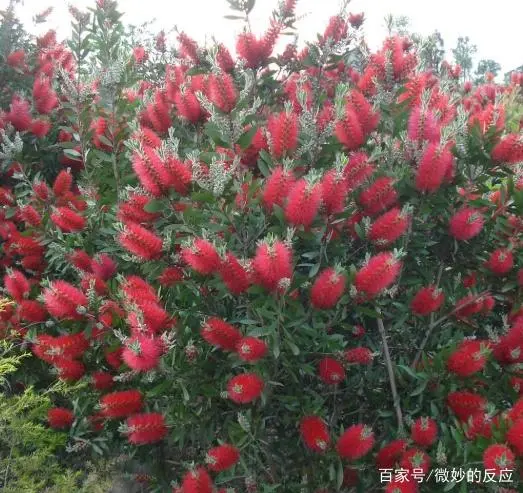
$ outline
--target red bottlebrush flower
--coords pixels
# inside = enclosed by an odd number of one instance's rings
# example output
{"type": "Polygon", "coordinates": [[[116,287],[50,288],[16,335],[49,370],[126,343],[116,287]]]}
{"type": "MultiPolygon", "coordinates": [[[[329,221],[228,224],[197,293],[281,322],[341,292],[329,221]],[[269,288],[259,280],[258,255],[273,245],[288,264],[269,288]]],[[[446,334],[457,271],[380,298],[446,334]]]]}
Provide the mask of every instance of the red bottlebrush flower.
{"type": "Polygon", "coordinates": [[[395,242],[398,238],[404,234],[408,227],[410,219],[409,215],[402,212],[399,208],[396,207],[377,218],[372,224],[368,234],[369,240],[380,247],[385,247],[390,245],[395,242]]]}
{"type": "Polygon", "coordinates": [[[36,76],[33,87],[33,99],[38,113],[43,114],[49,114],[52,110],[58,106],[59,102],[57,95],[52,88],[50,79],[45,76],[41,75],[37,77],[36,76]]]}
{"type": "Polygon", "coordinates": [[[58,207],[50,216],[53,223],[64,232],[69,233],[74,232],[78,232],[84,229],[86,225],[86,220],[81,216],[68,207],[58,207]]]}
{"type": "Polygon", "coordinates": [[[345,360],[349,363],[363,365],[367,365],[372,363],[374,357],[373,353],[369,348],[365,347],[357,347],[346,350],[344,356],[345,360]]]}
{"type": "Polygon", "coordinates": [[[281,288],[281,281],[285,279],[292,279],[292,252],[282,241],[277,241],[271,245],[264,243],[258,246],[255,257],[252,264],[256,277],[257,282],[270,291],[276,291],[281,288]]]}
{"type": "Polygon", "coordinates": [[[438,310],[442,305],[445,299],[443,291],[433,286],[428,286],[420,289],[413,298],[410,305],[412,312],[418,315],[425,316],[438,310]]]}
{"type": "Polygon", "coordinates": [[[36,301],[32,300],[24,300],[19,303],[18,309],[18,315],[21,320],[31,323],[39,323],[43,322],[47,319],[48,313],[42,305],[36,301]]]}
{"type": "Polygon", "coordinates": [[[20,303],[29,295],[30,287],[29,282],[22,272],[16,270],[12,270],[6,274],[3,279],[5,288],[11,297],[15,300],[20,303]]]}
{"type": "Polygon", "coordinates": [[[135,302],[146,301],[157,302],[158,298],[155,291],[152,286],[148,284],[145,280],[137,276],[131,275],[132,276],[127,276],[125,280],[122,284],[121,288],[127,298],[135,302]]]}
{"type": "Polygon", "coordinates": [[[318,373],[321,380],[326,384],[330,385],[334,385],[339,383],[345,379],[345,371],[342,364],[333,358],[326,357],[320,360],[318,367],[318,373]]]}
{"type": "Polygon", "coordinates": [[[148,54],[143,46],[137,46],[133,48],[133,57],[135,61],[137,64],[141,64],[146,61],[148,60],[148,54]]]}
{"type": "Polygon", "coordinates": [[[425,475],[429,471],[431,462],[430,458],[424,451],[414,448],[406,450],[400,460],[400,464],[401,468],[406,470],[412,473],[418,470],[422,471],[425,475]]]}
{"type": "Polygon", "coordinates": [[[428,447],[432,445],[436,440],[438,431],[436,422],[432,419],[427,417],[419,417],[414,423],[411,429],[411,437],[416,444],[424,447],[428,447]]]}
{"type": "Polygon", "coordinates": [[[125,225],[125,230],[119,235],[118,240],[123,247],[134,255],[142,260],[152,260],[161,256],[163,245],[162,239],[147,229],[137,224],[129,223],[125,225]]]}
{"type": "Polygon", "coordinates": [[[371,105],[360,91],[354,90],[349,95],[347,104],[355,111],[359,122],[364,133],[367,135],[375,130],[379,122],[379,114],[373,110],[371,105]]]}
{"type": "Polygon", "coordinates": [[[142,153],[134,152],[132,158],[132,164],[134,172],[138,177],[142,186],[151,194],[156,197],[162,197],[171,183],[171,176],[168,168],[164,162],[158,155],[155,149],[145,145],[142,153]]]}
{"type": "Polygon", "coordinates": [[[84,272],[88,273],[92,273],[92,260],[87,253],[83,250],[78,249],[68,256],[68,260],[78,269],[84,272]]]}
{"type": "Polygon", "coordinates": [[[168,431],[163,414],[158,413],[144,413],[131,416],[127,418],[126,423],[128,430],[128,438],[129,442],[135,445],[140,445],[154,443],[161,441],[167,434],[168,431]]]}
{"type": "Polygon", "coordinates": [[[147,372],[157,367],[162,353],[162,347],[161,342],[153,337],[143,336],[139,336],[131,337],[125,344],[122,354],[122,359],[132,370],[140,372],[147,372]]]}
{"type": "Polygon", "coordinates": [[[520,134],[513,133],[506,136],[496,145],[492,151],[492,158],[495,162],[512,164],[523,161],[523,142],[520,134]]]}
{"type": "Polygon", "coordinates": [[[300,434],[306,446],[311,450],[318,453],[324,453],[327,449],[331,441],[328,428],[324,420],[316,416],[306,416],[301,419],[300,424],[300,434]]]}
{"type": "Polygon", "coordinates": [[[244,373],[231,378],[227,385],[227,391],[229,399],[238,404],[244,404],[249,403],[259,398],[264,388],[264,381],[257,375],[253,373],[244,373]]]}
{"type": "Polygon", "coordinates": [[[114,385],[114,381],[113,376],[109,373],[102,371],[98,371],[91,374],[92,383],[93,387],[97,390],[103,391],[106,390],[110,390],[114,385]]]}
{"type": "Polygon", "coordinates": [[[119,347],[113,351],[109,351],[105,353],[105,357],[107,364],[113,368],[114,370],[118,370],[121,366],[123,364],[122,355],[123,351],[123,347],[119,347]]]}
{"type": "Polygon", "coordinates": [[[350,151],[355,150],[362,146],[365,142],[365,135],[357,115],[353,108],[348,104],[345,111],[344,117],[336,122],[334,130],[335,135],[340,142],[350,151]]]}
{"type": "Polygon", "coordinates": [[[51,128],[51,124],[49,121],[42,119],[33,119],[29,128],[29,132],[35,136],[40,139],[46,136],[49,132],[51,128]]]}
{"type": "Polygon", "coordinates": [[[209,100],[220,110],[225,113],[230,113],[234,108],[238,99],[237,91],[232,78],[229,74],[224,74],[214,75],[214,74],[209,77],[209,100]]]}
{"type": "Polygon", "coordinates": [[[57,357],[59,358],[54,359],[53,363],[57,370],[59,378],[64,381],[69,382],[75,382],[79,380],[85,373],[85,366],[81,362],[62,357],[57,357]]]}
{"type": "Polygon", "coordinates": [[[394,179],[389,177],[382,177],[377,179],[374,183],[360,193],[359,202],[363,208],[366,215],[374,216],[386,210],[397,202],[398,196],[394,188],[394,179]]]}
{"type": "Polygon", "coordinates": [[[483,216],[479,210],[467,207],[464,207],[451,217],[449,224],[449,228],[450,234],[458,240],[468,240],[478,235],[483,228],[484,222],[483,216]]]}
{"type": "Polygon", "coordinates": [[[506,439],[509,444],[516,452],[519,456],[523,455],[523,419],[519,418],[510,427],[506,435],[506,439]]]}
{"type": "Polygon", "coordinates": [[[6,120],[13,125],[14,128],[19,131],[23,131],[28,130],[31,124],[32,119],[30,111],[30,105],[28,101],[15,97],[14,97],[11,103],[9,112],[6,116],[6,120]]]}
{"type": "Polygon", "coordinates": [[[298,142],[298,116],[294,113],[281,112],[270,116],[268,121],[267,128],[272,140],[272,154],[275,159],[279,159],[286,155],[292,154],[296,149],[298,142]]]}
{"type": "Polygon", "coordinates": [[[276,205],[282,206],[284,201],[286,198],[295,181],[294,177],[291,171],[284,170],[281,166],[278,166],[273,169],[271,174],[265,181],[262,196],[262,201],[267,210],[272,210],[273,206],[276,205]]]}
{"type": "Polygon", "coordinates": [[[497,475],[501,474],[501,470],[513,470],[515,465],[515,455],[506,445],[500,444],[493,444],[486,448],[483,454],[483,463],[485,470],[493,471],[497,475]]]}
{"type": "Polygon", "coordinates": [[[236,344],[235,349],[238,357],[244,361],[250,362],[254,362],[258,361],[264,357],[267,353],[268,347],[266,343],[260,339],[255,337],[248,336],[246,337],[242,337],[236,344]]]}
{"type": "Polygon", "coordinates": [[[364,20],[364,13],[356,13],[358,14],[349,13],[348,19],[349,23],[353,28],[358,29],[363,24],[364,20]]]}
{"type": "Polygon", "coordinates": [[[165,287],[170,287],[176,285],[184,279],[184,274],[181,268],[177,267],[166,267],[162,272],[158,278],[158,282],[165,287]]]}
{"type": "Polygon", "coordinates": [[[401,458],[407,447],[407,441],[402,439],[398,439],[393,441],[381,448],[378,452],[376,456],[376,464],[379,469],[390,469],[394,468],[401,458]]]}
{"type": "Polygon", "coordinates": [[[418,485],[417,481],[408,476],[405,478],[395,478],[385,486],[385,493],[418,493],[418,485]]]}
{"type": "Polygon", "coordinates": [[[256,69],[264,62],[265,56],[264,57],[262,42],[255,37],[252,33],[245,32],[240,34],[237,39],[236,46],[236,52],[238,53],[239,57],[245,60],[245,65],[247,68],[256,69]]]}
{"type": "Polygon", "coordinates": [[[334,43],[338,43],[347,36],[348,30],[348,22],[342,16],[338,15],[330,17],[329,21],[324,33],[320,38],[320,45],[325,45],[329,39],[334,43]]]}
{"type": "Polygon", "coordinates": [[[79,358],[85,353],[89,346],[89,343],[84,334],[82,332],[75,334],[68,334],[59,336],[49,341],[48,345],[54,354],[70,359],[79,358]]]}
{"type": "Polygon", "coordinates": [[[411,112],[408,123],[408,136],[410,140],[420,143],[426,140],[430,143],[440,143],[440,127],[434,114],[431,110],[422,111],[421,106],[416,106],[411,112]]]}
{"type": "Polygon", "coordinates": [[[247,270],[231,252],[227,252],[225,260],[222,261],[219,269],[219,273],[224,283],[230,292],[236,296],[246,291],[249,287],[251,283],[250,276],[247,270]]]}
{"type": "Polygon", "coordinates": [[[242,338],[241,332],[233,326],[218,318],[212,317],[207,320],[202,326],[200,333],[203,339],[210,344],[227,351],[235,351],[237,345],[242,338]]]}
{"type": "Polygon", "coordinates": [[[101,398],[100,403],[101,411],[104,416],[108,418],[120,418],[129,416],[138,412],[141,410],[143,403],[143,397],[141,392],[137,390],[126,390],[107,394],[101,398]]]}
{"type": "Polygon", "coordinates": [[[197,123],[204,118],[206,114],[200,104],[196,96],[193,91],[187,89],[184,91],[177,91],[175,98],[175,105],[179,116],[193,123],[197,123]]]}
{"type": "Polygon", "coordinates": [[[284,212],[286,220],[291,224],[295,226],[303,225],[305,228],[309,228],[317,214],[321,205],[322,195],[322,189],[320,185],[316,184],[309,184],[306,179],[302,178],[295,183],[288,194],[287,201],[284,212]]]}
{"type": "Polygon", "coordinates": [[[348,185],[344,174],[340,174],[337,170],[333,169],[325,174],[321,182],[322,197],[322,201],[325,207],[327,214],[337,214],[343,212],[348,192],[348,185]]]}
{"type": "Polygon", "coordinates": [[[487,263],[486,262],[486,267],[493,273],[498,276],[502,276],[508,273],[513,268],[514,264],[514,260],[513,255],[511,251],[505,248],[501,248],[492,252],[487,263]]]}
{"type": "Polygon", "coordinates": [[[474,272],[463,278],[463,285],[465,288],[469,288],[474,287],[477,283],[477,274],[474,272]]]}
{"type": "Polygon", "coordinates": [[[464,297],[457,301],[455,311],[456,316],[461,317],[469,317],[482,311],[484,302],[483,298],[473,294],[471,294],[464,297]]]}
{"type": "Polygon", "coordinates": [[[364,152],[356,152],[350,155],[348,163],[345,167],[343,173],[346,178],[349,189],[354,189],[361,185],[365,180],[373,174],[374,170],[374,166],[370,164],[368,155],[364,152]]]}
{"type": "Polygon", "coordinates": [[[334,307],[341,297],[345,289],[346,281],[346,275],[337,272],[335,268],[325,268],[315,280],[310,293],[311,304],[318,309],[329,309],[334,307]]]}
{"type": "Polygon", "coordinates": [[[338,455],[342,458],[350,460],[356,460],[366,455],[372,448],[375,442],[374,434],[371,428],[362,424],[357,424],[350,427],[342,434],[337,443],[336,448],[338,455]]]}
{"type": "Polygon", "coordinates": [[[206,240],[201,238],[196,238],[193,243],[192,248],[183,248],[181,251],[181,255],[184,262],[197,272],[204,275],[208,275],[218,271],[221,264],[220,257],[213,244],[206,240]]]}
{"type": "Polygon", "coordinates": [[[229,469],[235,465],[240,460],[240,452],[238,448],[229,444],[223,444],[209,450],[206,455],[205,461],[209,469],[214,472],[221,472],[229,469]]]}
{"type": "Polygon", "coordinates": [[[216,60],[217,64],[223,72],[231,72],[234,68],[234,61],[229,51],[224,44],[219,44],[217,48],[216,56],[216,60]]]}
{"type": "Polygon", "coordinates": [[[44,289],[43,296],[46,308],[51,315],[60,319],[65,319],[78,320],[82,318],[81,312],[87,307],[88,303],[87,298],[81,291],[65,281],[58,280],[51,282],[49,288],[44,289]]]}
{"type": "Polygon", "coordinates": [[[447,361],[447,367],[449,371],[461,377],[467,377],[483,369],[486,363],[486,357],[490,351],[487,344],[483,341],[477,340],[464,340],[458,347],[449,357],[447,361]]]}
{"type": "Polygon", "coordinates": [[[167,159],[166,165],[171,179],[171,187],[179,194],[183,196],[188,194],[190,185],[192,181],[192,172],[190,167],[185,163],[173,157],[167,159]]]}
{"type": "Polygon", "coordinates": [[[485,409],[487,402],[485,398],[478,394],[467,391],[457,391],[448,394],[447,399],[447,404],[461,421],[466,421],[477,412],[485,409]]]}
{"type": "Polygon", "coordinates": [[[402,263],[394,257],[393,253],[387,252],[383,252],[371,258],[367,264],[358,271],[355,277],[354,284],[358,292],[362,293],[369,299],[373,298],[389,286],[394,283],[402,267],[402,263]]]}
{"type": "Polygon", "coordinates": [[[72,411],[66,408],[56,407],[48,410],[47,418],[50,427],[54,429],[63,430],[69,429],[72,425],[74,421],[74,415],[72,411]]]}
{"type": "Polygon", "coordinates": [[[174,324],[176,319],[172,318],[171,321],[168,313],[160,306],[158,302],[145,299],[143,300],[133,300],[136,306],[136,310],[128,312],[127,321],[131,327],[132,335],[141,334],[146,331],[149,334],[155,334],[163,330],[169,323],[174,324]],[[139,317],[137,312],[141,312],[141,317],[139,317]]]}
{"type": "Polygon", "coordinates": [[[117,263],[108,255],[104,253],[98,255],[92,260],[91,264],[92,272],[98,277],[105,281],[109,280],[111,278],[116,274],[117,270],[117,263]]]}
{"type": "Polygon", "coordinates": [[[473,440],[480,436],[486,438],[490,439],[492,436],[493,420],[491,416],[483,411],[478,411],[468,418],[467,423],[467,428],[465,432],[465,435],[468,440],[473,440]]]}
{"type": "Polygon", "coordinates": [[[195,65],[199,64],[198,46],[196,42],[186,34],[182,31],[178,36],[178,41],[180,45],[179,49],[180,55],[184,58],[191,60],[195,65]]]}
{"type": "Polygon", "coordinates": [[[212,479],[204,467],[199,467],[194,470],[187,472],[183,478],[181,491],[184,493],[212,493],[214,489],[212,479]]]}
{"type": "Polygon", "coordinates": [[[34,226],[32,227],[37,227],[41,225],[42,218],[38,211],[31,205],[27,205],[20,208],[20,215],[23,220],[29,225],[34,226]]]}
{"type": "Polygon", "coordinates": [[[119,220],[125,223],[131,222],[142,223],[150,223],[160,217],[160,214],[147,212],[144,208],[150,201],[149,196],[137,194],[132,194],[127,202],[123,202],[119,204],[118,217],[119,220]]]}
{"type": "Polygon", "coordinates": [[[17,68],[23,68],[25,65],[25,57],[26,55],[24,50],[16,50],[18,51],[11,52],[7,57],[7,63],[10,67],[17,68]]]}
{"type": "Polygon", "coordinates": [[[453,160],[453,157],[447,145],[443,149],[439,143],[429,143],[424,152],[421,158],[417,171],[415,184],[417,190],[421,192],[434,193],[439,189],[445,178],[447,171],[453,160]]]}

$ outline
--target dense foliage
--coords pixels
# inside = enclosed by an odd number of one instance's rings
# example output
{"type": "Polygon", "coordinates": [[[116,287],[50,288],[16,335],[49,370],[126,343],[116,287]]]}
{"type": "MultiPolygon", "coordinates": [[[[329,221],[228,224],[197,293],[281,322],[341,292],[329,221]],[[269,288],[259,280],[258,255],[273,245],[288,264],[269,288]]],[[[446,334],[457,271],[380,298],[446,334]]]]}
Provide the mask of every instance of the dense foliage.
{"type": "MultiPolygon", "coordinates": [[[[17,448],[0,439],[0,482],[7,492],[23,472],[12,457],[31,453],[27,440],[32,437],[73,471],[72,481],[83,481],[81,465],[103,457],[147,491],[189,493],[225,492],[430,491],[520,491],[519,462],[523,452],[523,324],[522,289],[523,137],[520,125],[522,74],[514,74],[510,85],[497,85],[488,72],[480,86],[463,79],[461,67],[435,61],[440,51],[395,34],[385,40],[381,49],[371,54],[362,36],[363,15],[342,12],[331,18],[323,33],[300,49],[293,43],[276,50],[278,41],[295,30],[295,0],[282,0],[261,35],[250,32],[248,18],[255,1],[229,1],[236,19],[247,21],[232,53],[223,43],[201,48],[185,32],[177,32],[174,47],[162,31],[154,39],[122,25],[115,1],[100,0],[86,13],[70,7],[74,34],[62,44],[51,31],[35,40],[15,33],[19,28],[12,9],[5,14],[0,33],[6,42],[1,64],[0,253],[4,295],[0,311],[0,333],[17,367],[6,376],[3,397],[16,406],[30,392],[37,410],[28,419],[36,431],[17,448]],[[476,468],[498,478],[490,482],[427,479],[434,468],[476,468]],[[384,481],[379,469],[406,470],[404,480],[384,481]],[[501,469],[514,471],[508,483],[499,483],[501,469]]],[[[42,491],[54,481],[51,473],[32,485],[22,491],[42,491]]]]}

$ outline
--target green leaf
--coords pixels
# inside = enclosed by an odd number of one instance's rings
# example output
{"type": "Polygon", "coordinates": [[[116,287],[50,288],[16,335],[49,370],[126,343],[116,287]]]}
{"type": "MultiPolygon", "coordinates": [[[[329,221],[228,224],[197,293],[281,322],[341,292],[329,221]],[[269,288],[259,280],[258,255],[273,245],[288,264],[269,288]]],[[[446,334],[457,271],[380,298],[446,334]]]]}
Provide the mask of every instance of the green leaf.
{"type": "Polygon", "coordinates": [[[165,209],[165,205],[164,201],[154,199],[150,201],[143,207],[146,212],[153,213],[159,212],[165,209]]]}
{"type": "Polygon", "coordinates": [[[248,148],[251,143],[253,138],[257,131],[257,127],[254,127],[254,126],[242,134],[239,138],[237,142],[240,146],[243,150],[244,149],[248,148]]]}

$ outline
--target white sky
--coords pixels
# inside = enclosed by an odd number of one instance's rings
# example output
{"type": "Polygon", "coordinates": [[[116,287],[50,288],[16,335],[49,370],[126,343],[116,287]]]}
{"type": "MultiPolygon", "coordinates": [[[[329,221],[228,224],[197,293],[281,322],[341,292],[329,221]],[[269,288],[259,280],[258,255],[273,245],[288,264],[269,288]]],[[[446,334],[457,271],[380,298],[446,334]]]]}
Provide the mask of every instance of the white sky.
{"type": "MultiPolygon", "coordinates": [[[[365,13],[365,34],[372,49],[377,48],[385,36],[384,18],[386,14],[405,15],[410,18],[412,30],[426,35],[437,29],[442,33],[447,50],[447,58],[451,59],[450,48],[454,46],[458,35],[468,35],[478,48],[476,62],[482,58],[493,58],[501,64],[503,72],[513,69],[523,64],[523,54],[520,30],[523,17],[523,0],[352,0],[348,11],[365,13]]],[[[235,35],[242,27],[241,21],[225,20],[223,16],[231,13],[225,0],[119,0],[120,10],[125,12],[124,20],[129,23],[136,24],[155,19],[159,30],[163,28],[168,29],[175,25],[200,42],[213,35],[233,48],[235,35]]],[[[65,37],[69,31],[68,3],[72,3],[80,9],[94,4],[94,0],[24,0],[19,7],[19,14],[22,20],[31,31],[37,33],[51,28],[56,29],[60,37],[65,37]],[[35,14],[44,11],[49,5],[55,8],[47,24],[31,28],[31,19],[35,14]]],[[[338,11],[341,0],[298,0],[297,15],[305,17],[298,22],[301,39],[313,39],[316,32],[323,30],[329,17],[338,11]]],[[[254,30],[260,33],[267,27],[270,13],[276,6],[279,0],[257,0],[255,8],[251,14],[251,22],[254,30]]],[[[0,0],[0,8],[5,8],[9,0],[0,0]]]]}

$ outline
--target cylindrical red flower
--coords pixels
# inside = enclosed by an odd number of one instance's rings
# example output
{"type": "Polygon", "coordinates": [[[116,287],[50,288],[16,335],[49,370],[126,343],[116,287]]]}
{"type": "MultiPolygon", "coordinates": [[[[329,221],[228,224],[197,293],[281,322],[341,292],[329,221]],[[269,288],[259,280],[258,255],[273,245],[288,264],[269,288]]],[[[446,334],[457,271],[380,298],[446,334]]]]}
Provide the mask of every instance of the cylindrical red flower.
{"type": "Polygon", "coordinates": [[[213,493],[213,482],[210,476],[207,471],[204,467],[199,467],[194,470],[187,472],[184,477],[182,483],[182,493],[213,493]]]}
{"type": "Polygon", "coordinates": [[[361,192],[358,200],[366,215],[374,216],[386,210],[397,202],[398,196],[394,188],[394,179],[389,177],[380,177],[366,189],[361,192]]]}
{"type": "Polygon", "coordinates": [[[13,299],[20,303],[29,295],[30,287],[29,281],[21,271],[17,270],[11,270],[5,275],[3,280],[5,289],[13,299]]]}
{"type": "Polygon", "coordinates": [[[137,390],[127,390],[125,391],[120,391],[107,394],[101,398],[100,403],[101,411],[105,417],[112,418],[117,418],[126,417],[140,411],[143,404],[143,397],[141,392],[137,390]]]}
{"type": "Polygon", "coordinates": [[[259,398],[264,388],[264,381],[257,375],[253,373],[244,373],[231,378],[227,385],[227,391],[229,399],[238,404],[244,404],[249,403],[259,398]]]}
{"type": "Polygon", "coordinates": [[[345,289],[346,281],[346,277],[343,273],[338,273],[335,268],[330,267],[323,270],[315,280],[312,286],[310,294],[311,303],[315,308],[322,309],[329,309],[334,307],[341,297],[345,289]]]}
{"type": "Polygon", "coordinates": [[[383,252],[371,258],[368,263],[357,272],[354,283],[357,291],[363,294],[369,299],[374,297],[393,283],[396,279],[402,267],[402,263],[394,257],[393,253],[387,252],[383,252]]]}
{"type": "Polygon", "coordinates": [[[320,453],[324,453],[327,449],[330,443],[330,437],[328,428],[324,420],[317,416],[304,416],[300,422],[300,434],[306,446],[312,451],[320,453]]]}
{"type": "Polygon", "coordinates": [[[285,155],[289,155],[296,149],[298,141],[298,116],[294,113],[281,112],[270,116],[268,122],[267,127],[271,137],[272,145],[272,153],[275,159],[279,159],[285,155]]]}
{"type": "Polygon", "coordinates": [[[207,275],[218,271],[221,264],[220,257],[213,244],[206,240],[201,238],[196,238],[191,248],[182,248],[181,253],[182,259],[193,269],[200,274],[207,275]]]}
{"type": "Polygon", "coordinates": [[[464,340],[449,357],[447,361],[447,367],[449,371],[461,377],[467,377],[483,369],[487,360],[487,356],[490,351],[488,344],[480,340],[464,340]]]}
{"type": "Polygon", "coordinates": [[[122,354],[123,361],[133,370],[140,372],[146,372],[156,368],[158,365],[163,349],[161,341],[156,338],[143,335],[137,335],[126,341],[122,354]]]}
{"type": "Polygon", "coordinates": [[[211,449],[207,452],[205,461],[209,469],[214,472],[221,472],[229,469],[235,465],[240,459],[240,452],[238,448],[229,444],[223,444],[211,449]]]}
{"type": "Polygon", "coordinates": [[[78,232],[84,229],[86,225],[86,219],[68,207],[63,206],[57,208],[50,216],[52,222],[59,228],[63,231],[67,233],[78,232]]]}
{"type": "Polygon", "coordinates": [[[114,381],[113,377],[110,373],[102,371],[97,371],[92,373],[91,378],[92,384],[95,389],[100,391],[109,390],[114,386],[114,381]]]}
{"type": "Polygon", "coordinates": [[[514,262],[514,258],[512,253],[509,249],[503,248],[499,248],[492,252],[487,263],[486,262],[486,267],[493,273],[498,276],[502,276],[508,273],[513,268],[514,262]]]}
{"type": "Polygon", "coordinates": [[[251,281],[249,273],[232,252],[227,252],[226,257],[220,264],[219,273],[224,283],[230,292],[236,296],[246,291],[250,287],[251,281]]]}
{"type": "Polygon", "coordinates": [[[400,459],[407,447],[407,441],[403,439],[398,439],[389,443],[381,448],[378,452],[375,459],[378,469],[393,469],[400,459]]]}
{"type": "Polygon", "coordinates": [[[432,419],[427,417],[421,417],[416,420],[412,426],[411,431],[411,436],[414,442],[420,446],[427,447],[433,444],[436,440],[438,431],[436,422],[432,419]]]}
{"type": "Polygon", "coordinates": [[[457,417],[462,421],[467,421],[471,416],[479,411],[484,410],[487,404],[487,400],[479,394],[468,391],[456,391],[448,394],[447,399],[448,405],[457,417]]]}
{"type": "Polygon", "coordinates": [[[501,474],[501,471],[513,470],[515,466],[515,456],[511,449],[505,445],[501,444],[492,444],[484,450],[483,457],[483,464],[485,469],[493,472],[497,475],[501,474]]]}
{"type": "Polygon", "coordinates": [[[262,194],[262,201],[267,210],[272,210],[273,206],[276,205],[282,206],[287,196],[295,181],[295,179],[291,171],[284,170],[281,166],[277,166],[272,171],[271,175],[266,178],[262,194]]]}
{"type": "Polygon", "coordinates": [[[350,190],[354,189],[361,185],[364,181],[372,175],[374,171],[374,166],[369,163],[369,156],[364,152],[355,152],[350,155],[348,163],[345,167],[343,172],[350,190]]]}
{"type": "Polygon", "coordinates": [[[374,357],[373,353],[369,348],[365,347],[355,347],[357,348],[352,348],[345,351],[344,356],[345,360],[349,363],[354,364],[366,365],[372,363],[374,357]]]}
{"type": "Polygon", "coordinates": [[[332,169],[325,174],[321,182],[322,200],[324,206],[327,214],[337,214],[344,211],[346,198],[348,193],[348,184],[344,173],[339,173],[336,169],[332,169]]]}
{"type": "Polygon", "coordinates": [[[137,445],[155,443],[162,440],[167,434],[167,427],[165,424],[164,416],[159,413],[143,413],[141,414],[136,414],[127,418],[126,423],[128,430],[128,439],[130,443],[137,445]]]}
{"type": "Polygon", "coordinates": [[[162,239],[152,232],[145,228],[135,223],[127,223],[123,232],[119,235],[118,240],[123,247],[131,253],[142,260],[152,260],[161,256],[163,245],[162,239]]]}
{"type": "Polygon", "coordinates": [[[238,356],[241,359],[248,362],[255,362],[259,360],[265,356],[267,352],[268,348],[267,344],[265,342],[258,338],[250,336],[242,337],[236,344],[235,349],[238,356]]]}
{"type": "Polygon", "coordinates": [[[60,319],[66,319],[77,320],[82,318],[82,312],[86,309],[88,302],[87,298],[81,291],[65,281],[58,280],[50,283],[49,288],[44,289],[43,297],[46,308],[51,315],[60,319]]]}
{"type": "Polygon", "coordinates": [[[202,325],[200,333],[203,339],[210,344],[218,347],[224,350],[231,351],[235,351],[237,345],[243,336],[240,331],[230,324],[221,319],[215,317],[211,317],[202,325]]]}
{"type": "Polygon", "coordinates": [[[345,379],[345,371],[342,364],[334,358],[327,357],[320,360],[318,367],[318,373],[321,380],[325,383],[329,385],[334,385],[339,383],[345,379]]]}
{"type": "Polygon", "coordinates": [[[216,75],[212,74],[209,78],[209,100],[220,110],[225,113],[230,113],[235,107],[237,100],[237,92],[232,77],[228,74],[220,74],[216,75]]]}
{"type": "Polygon", "coordinates": [[[451,217],[449,224],[449,231],[452,236],[459,240],[468,240],[478,235],[483,228],[484,220],[483,216],[479,210],[467,207],[464,207],[451,217]]]}
{"type": "Polygon", "coordinates": [[[56,429],[61,429],[65,430],[70,428],[74,421],[74,415],[72,411],[65,408],[58,407],[49,409],[47,414],[48,422],[50,427],[56,429]]]}
{"type": "Polygon", "coordinates": [[[390,245],[395,242],[398,238],[404,234],[408,227],[410,218],[408,214],[403,213],[399,208],[395,207],[377,218],[371,225],[368,235],[369,240],[380,247],[385,247],[390,245]]]}
{"type": "Polygon", "coordinates": [[[270,291],[276,291],[281,288],[280,284],[283,279],[291,279],[292,275],[292,252],[282,241],[277,241],[270,245],[267,243],[263,243],[258,246],[255,257],[252,264],[256,277],[256,282],[260,284],[270,291]]]}
{"type": "Polygon", "coordinates": [[[356,460],[366,455],[372,448],[375,442],[374,434],[371,428],[362,424],[357,424],[351,426],[342,434],[337,443],[336,448],[338,455],[342,458],[350,460],[356,460]]]}
{"type": "Polygon", "coordinates": [[[441,306],[445,300],[445,296],[442,290],[438,289],[434,286],[428,286],[420,289],[411,301],[411,309],[415,314],[424,316],[437,311],[441,306]]]}
{"type": "Polygon", "coordinates": [[[295,183],[288,194],[287,203],[284,210],[286,220],[291,224],[295,226],[303,225],[305,228],[309,228],[317,214],[321,205],[322,195],[322,190],[320,184],[310,184],[304,177],[295,183]]]}

